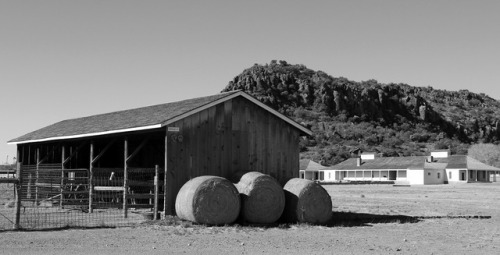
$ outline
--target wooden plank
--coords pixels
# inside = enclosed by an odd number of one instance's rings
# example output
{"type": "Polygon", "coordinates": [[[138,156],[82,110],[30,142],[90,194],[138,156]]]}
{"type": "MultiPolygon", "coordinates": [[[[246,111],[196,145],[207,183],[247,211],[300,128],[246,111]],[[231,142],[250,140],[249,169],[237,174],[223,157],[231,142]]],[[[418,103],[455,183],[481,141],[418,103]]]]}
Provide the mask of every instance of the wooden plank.
{"type": "Polygon", "coordinates": [[[95,186],[94,189],[96,191],[118,191],[122,192],[124,191],[124,187],[123,186],[119,187],[121,186],[95,186]]]}
{"type": "Polygon", "coordinates": [[[269,140],[267,143],[269,150],[269,161],[268,165],[267,165],[264,173],[267,174],[272,175],[273,171],[277,171],[276,165],[277,167],[277,149],[276,145],[277,135],[278,128],[275,121],[273,119],[269,119],[269,124],[268,128],[269,132],[269,140]]]}
{"type": "Polygon", "coordinates": [[[61,208],[63,207],[64,193],[63,195],[64,189],[63,190],[64,184],[64,172],[65,166],[64,162],[65,158],[65,147],[63,144],[61,147],[61,173],[60,186],[61,184],[60,191],[60,200],[59,207],[61,208]]]}
{"type": "Polygon", "coordinates": [[[128,216],[127,197],[128,183],[128,157],[128,138],[125,138],[124,141],[124,164],[123,177],[124,175],[123,188],[124,192],[123,193],[123,214],[124,218],[127,218],[128,216]]]}
{"type": "Polygon", "coordinates": [[[199,129],[197,133],[197,154],[198,168],[196,173],[189,177],[189,179],[200,176],[209,174],[209,168],[210,154],[208,153],[209,149],[208,129],[208,109],[199,112],[200,118],[199,129]]]}
{"type": "Polygon", "coordinates": [[[250,114],[248,106],[243,99],[237,98],[240,102],[240,108],[239,112],[242,114],[237,114],[241,117],[239,119],[240,131],[240,136],[238,145],[240,149],[239,164],[239,170],[237,171],[247,172],[250,170],[250,166],[249,157],[250,159],[249,150],[249,134],[251,127],[252,123],[250,118],[250,114]]]}
{"type": "Polygon", "coordinates": [[[92,140],[90,143],[90,154],[89,173],[89,197],[88,206],[89,213],[92,213],[93,211],[93,192],[94,188],[93,183],[93,169],[94,147],[94,143],[92,140]]]}
{"type": "Polygon", "coordinates": [[[233,106],[233,100],[229,100],[224,103],[224,132],[223,147],[224,151],[222,159],[223,171],[223,176],[229,175],[232,171],[232,152],[233,154],[232,147],[233,138],[232,129],[233,106]]]}
{"type": "Polygon", "coordinates": [[[247,161],[248,171],[259,171],[260,169],[258,164],[259,162],[259,155],[264,148],[258,148],[257,145],[260,141],[259,140],[260,135],[257,130],[259,123],[259,117],[256,117],[257,112],[255,106],[246,102],[247,106],[245,111],[247,120],[248,132],[247,139],[246,137],[247,143],[246,141],[247,147],[247,161]]]}
{"type": "Polygon", "coordinates": [[[217,143],[216,124],[216,105],[207,109],[208,110],[207,131],[206,129],[207,142],[206,146],[208,159],[207,166],[208,171],[211,175],[220,176],[219,172],[218,167],[217,147],[217,143]]]}
{"type": "Polygon", "coordinates": [[[20,185],[15,185],[16,192],[15,203],[15,216],[14,229],[19,229],[20,227],[20,215],[22,205],[21,201],[22,181],[22,174],[21,165],[18,161],[16,170],[17,172],[17,177],[19,184],[20,185]]]}
{"type": "Polygon", "coordinates": [[[158,204],[159,186],[159,167],[157,164],[155,167],[154,186],[155,184],[154,193],[154,220],[157,220],[158,218],[158,204]]]}
{"type": "Polygon", "coordinates": [[[237,99],[233,99],[232,107],[232,127],[231,134],[232,138],[231,145],[231,154],[232,154],[230,170],[226,176],[230,176],[237,172],[241,171],[240,167],[241,155],[240,145],[241,141],[240,118],[242,113],[240,111],[239,103],[237,99]]]}
{"type": "MultiPolygon", "coordinates": [[[[40,148],[37,148],[36,151],[36,168],[35,181],[36,183],[39,177],[39,173],[40,159],[40,148]]],[[[35,186],[35,203],[38,203],[38,187],[35,186]]]]}
{"type": "Polygon", "coordinates": [[[261,131],[257,131],[260,137],[258,140],[259,144],[256,144],[257,148],[263,148],[259,150],[259,171],[262,172],[269,171],[268,169],[269,161],[270,163],[269,156],[270,152],[269,151],[269,140],[270,134],[268,126],[269,126],[269,119],[270,113],[265,113],[267,114],[263,114],[261,119],[260,120],[258,128],[261,131]]]}
{"type": "Polygon", "coordinates": [[[188,171],[179,174],[181,178],[178,178],[184,182],[188,180],[193,176],[197,176],[199,174],[200,166],[200,140],[198,135],[200,131],[200,125],[201,127],[200,118],[200,113],[190,116],[191,122],[192,120],[191,127],[190,137],[191,137],[188,150],[191,151],[190,166],[188,171]]]}
{"type": "Polygon", "coordinates": [[[224,175],[223,171],[222,160],[224,152],[224,138],[225,134],[224,119],[224,104],[219,104],[214,107],[215,111],[214,128],[215,128],[213,136],[214,143],[213,156],[215,164],[214,166],[215,168],[214,173],[218,176],[222,176],[224,175]]]}
{"type": "Polygon", "coordinates": [[[169,139],[168,135],[167,128],[165,128],[164,147],[164,195],[163,193],[164,199],[164,215],[172,215],[173,213],[171,210],[170,201],[168,198],[168,193],[169,195],[168,189],[171,187],[168,184],[169,177],[168,176],[169,172],[168,169],[168,139],[169,139]]]}

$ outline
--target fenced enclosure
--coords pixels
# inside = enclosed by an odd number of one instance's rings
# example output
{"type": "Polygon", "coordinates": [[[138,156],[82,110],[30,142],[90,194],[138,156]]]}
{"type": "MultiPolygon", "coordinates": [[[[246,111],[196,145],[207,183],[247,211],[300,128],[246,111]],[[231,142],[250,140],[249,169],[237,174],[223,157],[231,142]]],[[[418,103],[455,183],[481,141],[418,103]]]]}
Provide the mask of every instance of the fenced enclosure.
{"type": "Polygon", "coordinates": [[[87,169],[65,169],[59,164],[41,164],[37,165],[19,165],[21,175],[17,177],[13,171],[11,180],[16,180],[16,182],[8,183],[0,183],[0,200],[4,204],[0,212],[0,231],[14,228],[21,229],[46,229],[70,227],[110,227],[131,225],[158,216],[158,204],[161,184],[158,180],[160,171],[158,167],[154,168],[128,168],[125,173],[124,168],[94,168],[92,173],[87,169]]]}
{"type": "Polygon", "coordinates": [[[12,181],[16,176],[16,170],[0,170],[0,230],[6,229],[10,229],[14,226],[15,222],[15,217],[16,217],[14,208],[15,204],[16,189],[16,185],[12,181]]]}

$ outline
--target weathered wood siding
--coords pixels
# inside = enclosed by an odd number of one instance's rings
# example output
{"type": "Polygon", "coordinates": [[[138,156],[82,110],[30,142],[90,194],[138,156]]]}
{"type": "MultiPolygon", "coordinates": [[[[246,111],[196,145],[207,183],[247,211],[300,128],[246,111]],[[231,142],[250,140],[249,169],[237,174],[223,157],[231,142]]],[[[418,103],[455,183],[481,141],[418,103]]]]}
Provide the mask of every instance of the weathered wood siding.
{"type": "Polygon", "coordinates": [[[235,173],[240,172],[258,171],[273,176],[283,185],[291,178],[298,177],[299,167],[299,131],[282,120],[244,98],[237,97],[188,117],[170,125],[181,128],[179,133],[167,132],[168,159],[167,188],[168,196],[167,213],[172,213],[176,196],[180,188],[189,180],[198,176],[207,175],[221,176],[230,179],[235,173]],[[182,134],[183,141],[174,138],[182,134]]]}

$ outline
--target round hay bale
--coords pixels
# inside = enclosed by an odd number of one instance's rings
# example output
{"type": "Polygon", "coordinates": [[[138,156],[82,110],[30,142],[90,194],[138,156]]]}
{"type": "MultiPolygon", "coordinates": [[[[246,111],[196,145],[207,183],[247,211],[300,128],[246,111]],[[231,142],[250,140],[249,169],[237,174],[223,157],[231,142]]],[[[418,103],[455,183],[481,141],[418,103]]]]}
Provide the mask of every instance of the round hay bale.
{"type": "Polygon", "coordinates": [[[221,177],[211,176],[200,176],[189,181],[182,186],[176,198],[175,207],[178,218],[202,224],[215,225],[230,224],[236,220],[240,211],[240,199],[239,194],[233,183],[221,177]]]}
{"type": "Polygon", "coordinates": [[[279,183],[271,176],[258,172],[249,172],[240,177],[240,181],[235,185],[239,192],[241,197],[241,210],[240,215],[243,220],[251,223],[266,224],[276,222],[281,216],[285,206],[285,197],[283,189],[279,183]]]}
{"type": "Polygon", "coordinates": [[[285,192],[286,203],[282,219],[287,222],[300,222],[318,224],[322,224],[327,222],[331,219],[332,211],[332,203],[330,195],[327,192],[322,186],[312,181],[298,178],[293,178],[288,181],[283,188],[285,192]]]}

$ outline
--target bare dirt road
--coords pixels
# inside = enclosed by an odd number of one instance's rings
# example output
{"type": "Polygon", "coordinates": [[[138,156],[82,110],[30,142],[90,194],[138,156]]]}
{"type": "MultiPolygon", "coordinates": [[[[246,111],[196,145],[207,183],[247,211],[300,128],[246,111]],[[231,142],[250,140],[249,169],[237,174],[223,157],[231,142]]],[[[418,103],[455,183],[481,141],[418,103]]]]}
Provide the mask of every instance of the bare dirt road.
{"type": "Polygon", "coordinates": [[[183,222],[164,221],[148,222],[132,227],[109,229],[72,229],[48,231],[0,232],[1,254],[217,254],[500,254],[500,248],[500,183],[480,184],[395,187],[388,185],[334,185],[324,186],[332,197],[334,208],[334,221],[329,226],[293,225],[276,225],[269,227],[242,226],[238,225],[215,227],[198,226],[183,222]]]}

